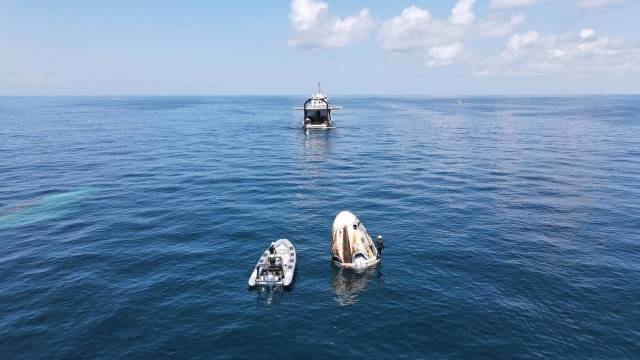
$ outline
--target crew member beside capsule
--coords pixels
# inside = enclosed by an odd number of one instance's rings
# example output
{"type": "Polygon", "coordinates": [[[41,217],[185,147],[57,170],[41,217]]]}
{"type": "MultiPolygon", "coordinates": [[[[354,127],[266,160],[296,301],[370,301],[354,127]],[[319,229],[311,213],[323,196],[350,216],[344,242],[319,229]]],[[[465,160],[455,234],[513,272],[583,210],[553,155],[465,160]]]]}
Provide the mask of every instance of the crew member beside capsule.
{"type": "Polygon", "coordinates": [[[378,235],[377,237],[376,244],[376,248],[378,252],[377,257],[379,258],[381,257],[384,246],[382,235],[378,235]]]}
{"type": "Polygon", "coordinates": [[[334,265],[346,268],[363,269],[377,264],[380,260],[379,254],[382,249],[381,236],[379,238],[379,244],[375,244],[364,226],[354,214],[348,211],[342,211],[336,217],[333,223],[332,232],[331,260],[334,265]]]}

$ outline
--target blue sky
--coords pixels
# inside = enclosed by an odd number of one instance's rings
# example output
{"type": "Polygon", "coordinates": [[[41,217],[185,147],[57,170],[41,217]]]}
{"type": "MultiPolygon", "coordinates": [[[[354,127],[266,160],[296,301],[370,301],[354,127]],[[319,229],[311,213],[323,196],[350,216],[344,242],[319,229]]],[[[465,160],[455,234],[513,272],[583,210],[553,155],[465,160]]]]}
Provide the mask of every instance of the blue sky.
{"type": "Polygon", "coordinates": [[[640,93],[640,0],[558,0],[360,1],[313,0],[231,1],[5,1],[0,1],[0,95],[160,95],[307,94],[313,92],[318,80],[330,94],[417,94],[432,95],[640,93]]]}

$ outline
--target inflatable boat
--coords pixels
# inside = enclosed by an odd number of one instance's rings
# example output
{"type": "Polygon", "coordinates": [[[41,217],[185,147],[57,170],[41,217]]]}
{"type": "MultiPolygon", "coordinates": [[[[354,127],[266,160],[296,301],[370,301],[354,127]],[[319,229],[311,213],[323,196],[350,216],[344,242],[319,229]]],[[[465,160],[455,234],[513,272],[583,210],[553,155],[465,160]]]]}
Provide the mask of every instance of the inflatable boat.
{"type": "Polygon", "coordinates": [[[280,287],[289,288],[292,284],[296,266],[296,253],[294,247],[290,241],[286,239],[281,239],[272,243],[265,251],[260,258],[249,279],[248,284],[250,288],[259,287],[280,287]]]}

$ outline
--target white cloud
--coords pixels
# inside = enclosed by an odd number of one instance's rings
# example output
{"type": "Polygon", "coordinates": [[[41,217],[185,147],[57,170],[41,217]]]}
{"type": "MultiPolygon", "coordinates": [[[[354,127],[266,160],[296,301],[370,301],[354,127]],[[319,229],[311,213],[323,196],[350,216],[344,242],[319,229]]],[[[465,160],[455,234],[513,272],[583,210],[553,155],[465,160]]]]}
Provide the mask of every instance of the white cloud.
{"type": "Polygon", "coordinates": [[[446,22],[433,19],[428,11],[419,7],[412,5],[402,11],[400,15],[382,23],[380,30],[380,37],[382,48],[388,51],[401,51],[422,50],[433,46],[451,42],[460,39],[463,34],[460,30],[451,31],[454,26],[446,22]]]}
{"type": "Polygon", "coordinates": [[[498,55],[484,60],[476,64],[474,71],[478,75],[502,74],[507,75],[533,75],[547,73],[562,73],[577,77],[588,77],[596,73],[608,73],[640,70],[640,48],[626,45],[621,39],[597,38],[593,29],[584,29],[577,34],[565,34],[560,36],[551,34],[543,36],[534,31],[513,35],[506,44],[505,49],[498,55]]]}
{"type": "Polygon", "coordinates": [[[475,18],[474,9],[475,0],[459,0],[451,11],[450,23],[457,25],[465,25],[467,26],[472,24],[475,18]]]}
{"type": "Polygon", "coordinates": [[[357,16],[351,16],[341,19],[336,18],[333,23],[326,39],[323,43],[325,47],[343,47],[354,40],[363,38],[368,35],[372,22],[369,10],[367,9],[362,9],[357,16]]]}
{"type": "MultiPolygon", "coordinates": [[[[453,8],[448,18],[434,18],[428,10],[414,5],[405,8],[399,15],[382,22],[379,33],[380,42],[383,50],[391,52],[400,52],[419,56],[429,66],[444,66],[463,62],[470,65],[476,75],[531,75],[557,73],[579,77],[588,77],[596,73],[640,71],[640,47],[625,44],[622,40],[596,36],[596,30],[587,27],[568,34],[542,34],[534,30],[514,33],[526,20],[526,15],[522,12],[509,13],[504,11],[493,12],[483,21],[476,22],[473,0],[459,0],[453,8]],[[493,55],[476,55],[467,52],[468,43],[483,37],[501,37],[509,36],[502,51],[493,55]]],[[[538,2],[537,0],[492,0],[490,4],[495,9],[531,5],[538,2]]],[[[621,0],[577,0],[585,2],[613,3],[621,0]]]]}
{"type": "Polygon", "coordinates": [[[530,6],[538,2],[540,0],[491,0],[490,3],[490,7],[494,9],[500,9],[518,7],[530,6]]]}
{"type": "Polygon", "coordinates": [[[429,49],[429,54],[427,60],[428,65],[433,66],[441,66],[450,65],[463,51],[464,47],[464,43],[454,43],[449,45],[443,46],[435,46],[429,49]]]}
{"type": "Polygon", "coordinates": [[[428,10],[413,5],[404,9],[400,15],[383,22],[380,28],[380,39],[382,48],[387,51],[398,52],[417,52],[425,55],[427,66],[440,66],[452,64],[463,55],[464,42],[475,19],[474,8],[475,0],[459,0],[453,8],[450,16],[447,20],[433,19],[428,10]]]}
{"type": "Polygon", "coordinates": [[[289,45],[297,47],[322,48],[340,48],[345,46],[352,42],[366,37],[368,34],[372,25],[372,21],[370,13],[368,9],[361,9],[357,15],[343,18],[331,17],[327,15],[328,6],[325,2],[314,0],[292,0],[291,5],[291,12],[289,16],[290,21],[295,31],[295,36],[289,40],[289,45]]]}
{"type": "Polygon", "coordinates": [[[594,8],[611,5],[620,4],[625,2],[625,0],[577,0],[577,4],[579,7],[586,8],[594,8]]]}
{"type": "Polygon", "coordinates": [[[595,33],[596,32],[592,29],[582,29],[579,34],[579,37],[584,40],[594,37],[595,33]]]}
{"type": "Polygon", "coordinates": [[[502,37],[513,33],[520,25],[526,21],[526,16],[522,13],[513,14],[507,19],[504,14],[500,13],[501,14],[494,14],[486,21],[479,25],[479,33],[485,37],[502,37]]]}
{"type": "Polygon", "coordinates": [[[312,0],[300,0],[291,2],[291,12],[289,18],[293,26],[296,31],[306,31],[315,26],[323,13],[327,10],[328,6],[326,3],[312,0]]]}
{"type": "Polygon", "coordinates": [[[535,31],[530,31],[520,34],[513,34],[510,38],[507,44],[507,50],[511,50],[514,51],[524,47],[538,40],[539,34],[535,31]]]}

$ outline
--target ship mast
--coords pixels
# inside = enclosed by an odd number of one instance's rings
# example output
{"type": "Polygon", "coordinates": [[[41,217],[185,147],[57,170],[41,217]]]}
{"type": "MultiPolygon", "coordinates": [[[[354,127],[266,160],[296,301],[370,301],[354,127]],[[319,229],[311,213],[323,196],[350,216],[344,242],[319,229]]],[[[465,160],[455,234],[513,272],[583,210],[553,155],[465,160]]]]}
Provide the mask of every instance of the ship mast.
{"type": "Polygon", "coordinates": [[[316,83],[318,84],[318,93],[321,94],[321,83],[320,82],[316,83]]]}

